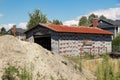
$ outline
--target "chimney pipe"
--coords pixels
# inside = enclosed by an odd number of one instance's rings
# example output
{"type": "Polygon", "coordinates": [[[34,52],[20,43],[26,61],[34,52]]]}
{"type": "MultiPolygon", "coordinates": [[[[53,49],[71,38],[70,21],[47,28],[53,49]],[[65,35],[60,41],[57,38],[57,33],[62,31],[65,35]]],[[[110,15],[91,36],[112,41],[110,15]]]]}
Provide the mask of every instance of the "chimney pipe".
{"type": "Polygon", "coordinates": [[[98,18],[94,18],[93,21],[93,27],[98,27],[98,18]]]}
{"type": "Polygon", "coordinates": [[[13,25],[12,32],[15,37],[16,37],[16,25],[13,25]]]}

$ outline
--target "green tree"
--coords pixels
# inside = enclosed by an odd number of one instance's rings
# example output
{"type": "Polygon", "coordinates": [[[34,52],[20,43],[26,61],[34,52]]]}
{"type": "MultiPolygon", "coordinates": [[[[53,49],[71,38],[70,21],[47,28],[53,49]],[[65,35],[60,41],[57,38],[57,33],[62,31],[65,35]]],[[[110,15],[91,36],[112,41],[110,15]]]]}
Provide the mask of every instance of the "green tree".
{"type": "Polygon", "coordinates": [[[112,40],[112,50],[117,52],[118,50],[120,53],[120,33],[117,37],[112,40]]]}
{"type": "Polygon", "coordinates": [[[3,26],[1,29],[1,33],[0,31],[1,35],[5,35],[6,34],[6,30],[3,26]]]}
{"type": "Polygon", "coordinates": [[[41,10],[37,9],[34,11],[34,12],[29,14],[30,19],[27,26],[27,29],[31,29],[32,28],[40,23],[47,23],[47,19],[46,15],[39,11],[41,10]]]}
{"type": "Polygon", "coordinates": [[[90,14],[92,15],[89,15],[88,19],[89,25],[93,23],[93,19],[96,18],[98,18],[98,16],[94,14],[90,14]]]}
{"type": "Polygon", "coordinates": [[[62,25],[62,22],[58,20],[53,20],[52,23],[58,25],[62,25]]]}
{"type": "Polygon", "coordinates": [[[11,35],[13,35],[12,28],[10,29],[6,32],[6,34],[11,35]]]}
{"type": "Polygon", "coordinates": [[[107,18],[103,15],[102,15],[98,18],[101,19],[105,19],[107,18]]]}
{"type": "Polygon", "coordinates": [[[112,40],[112,45],[119,46],[120,46],[120,33],[117,37],[112,40]]]}
{"type": "Polygon", "coordinates": [[[79,24],[77,25],[82,26],[88,26],[88,21],[86,16],[82,16],[79,21],[79,24]]]}

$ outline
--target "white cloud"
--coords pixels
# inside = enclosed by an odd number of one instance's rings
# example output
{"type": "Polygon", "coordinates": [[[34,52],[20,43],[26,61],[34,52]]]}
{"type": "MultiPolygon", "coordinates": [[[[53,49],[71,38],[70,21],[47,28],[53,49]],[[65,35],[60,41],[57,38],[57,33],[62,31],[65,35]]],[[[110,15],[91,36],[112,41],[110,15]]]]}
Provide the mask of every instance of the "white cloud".
{"type": "Polygon", "coordinates": [[[110,8],[108,9],[103,9],[91,12],[87,15],[91,15],[89,14],[93,13],[99,16],[102,15],[103,15],[109,19],[114,19],[112,20],[120,19],[120,8],[110,8]]]}
{"type": "Polygon", "coordinates": [[[3,17],[3,14],[0,14],[0,17],[3,17]]]}
{"type": "MultiPolygon", "coordinates": [[[[111,8],[107,9],[102,9],[94,11],[92,11],[84,15],[81,15],[76,18],[72,20],[69,20],[62,23],[65,25],[75,25],[73,24],[78,25],[79,20],[81,17],[82,16],[86,16],[87,18],[90,14],[94,13],[94,14],[99,16],[104,15],[106,18],[115,20],[120,19],[120,8],[111,8]]],[[[119,3],[119,5],[120,5],[120,4],[119,3]]]]}
{"type": "Polygon", "coordinates": [[[10,23],[12,24],[0,24],[0,30],[3,26],[6,30],[8,30],[13,27],[14,23],[10,23]]]}
{"type": "Polygon", "coordinates": [[[71,25],[78,25],[78,20],[70,20],[66,21],[62,24],[70,26],[71,25]]]}
{"type": "Polygon", "coordinates": [[[27,22],[22,22],[17,25],[13,23],[7,24],[0,24],[0,29],[3,27],[7,30],[11,29],[13,26],[14,25],[16,25],[17,29],[18,28],[26,29],[27,22]]]}
{"type": "Polygon", "coordinates": [[[17,27],[19,28],[26,29],[27,23],[28,22],[22,22],[20,23],[19,23],[17,27]]]}

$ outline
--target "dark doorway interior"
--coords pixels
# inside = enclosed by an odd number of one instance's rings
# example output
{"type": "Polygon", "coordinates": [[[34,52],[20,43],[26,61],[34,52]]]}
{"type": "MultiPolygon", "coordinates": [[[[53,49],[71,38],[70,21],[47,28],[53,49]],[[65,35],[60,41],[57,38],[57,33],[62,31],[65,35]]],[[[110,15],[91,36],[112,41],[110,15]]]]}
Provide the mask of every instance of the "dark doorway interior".
{"type": "Polygon", "coordinates": [[[51,50],[51,36],[49,35],[34,35],[34,42],[49,50],[51,50]]]}

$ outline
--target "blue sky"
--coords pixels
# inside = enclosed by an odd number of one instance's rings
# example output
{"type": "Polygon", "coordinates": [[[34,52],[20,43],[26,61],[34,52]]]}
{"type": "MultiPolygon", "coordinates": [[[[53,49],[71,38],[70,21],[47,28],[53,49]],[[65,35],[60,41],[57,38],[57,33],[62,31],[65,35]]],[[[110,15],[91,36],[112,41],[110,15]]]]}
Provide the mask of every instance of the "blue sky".
{"type": "Polygon", "coordinates": [[[62,21],[63,23],[67,23],[68,21],[68,24],[73,22],[73,24],[78,22],[78,20],[81,16],[86,15],[86,16],[90,14],[91,13],[96,13],[98,15],[104,14],[107,15],[108,18],[118,19],[119,18],[115,16],[117,15],[118,16],[120,15],[117,13],[120,8],[120,3],[119,5],[120,0],[0,0],[0,22],[1,26],[5,26],[7,28],[6,26],[12,26],[10,25],[15,24],[19,26],[20,27],[25,26],[29,19],[28,13],[30,13],[34,11],[34,9],[40,9],[42,13],[46,14],[49,20],[58,19],[62,21]],[[111,17],[112,13],[113,13],[113,17],[111,17]],[[114,13],[115,10],[116,13],[114,13]]]}

